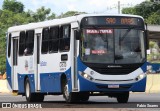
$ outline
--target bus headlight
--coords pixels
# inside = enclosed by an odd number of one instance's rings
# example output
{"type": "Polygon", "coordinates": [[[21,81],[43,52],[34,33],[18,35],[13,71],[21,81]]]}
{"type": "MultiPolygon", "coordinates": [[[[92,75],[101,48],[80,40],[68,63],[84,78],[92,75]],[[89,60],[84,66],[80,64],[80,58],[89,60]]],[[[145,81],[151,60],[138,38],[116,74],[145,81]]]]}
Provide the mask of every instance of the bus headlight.
{"type": "Polygon", "coordinates": [[[84,77],[84,78],[89,80],[93,80],[93,77],[83,72],[79,71],[79,74],[84,77]]]}
{"type": "Polygon", "coordinates": [[[141,74],[136,77],[136,81],[140,80],[146,77],[146,74],[141,74]]]}

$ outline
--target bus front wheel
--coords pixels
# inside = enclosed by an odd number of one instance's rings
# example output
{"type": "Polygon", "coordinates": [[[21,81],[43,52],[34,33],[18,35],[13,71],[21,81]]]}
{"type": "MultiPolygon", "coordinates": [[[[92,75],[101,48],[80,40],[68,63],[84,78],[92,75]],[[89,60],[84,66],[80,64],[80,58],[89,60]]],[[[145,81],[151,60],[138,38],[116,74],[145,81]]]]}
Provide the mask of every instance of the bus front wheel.
{"type": "Polygon", "coordinates": [[[129,98],[129,92],[125,92],[123,93],[119,93],[117,97],[118,104],[119,103],[127,103],[129,98]]]}
{"type": "Polygon", "coordinates": [[[72,103],[77,101],[77,97],[76,93],[73,92],[69,92],[68,85],[66,81],[65,84],[63,86],[63,96],[67,103],[72,103]]]}

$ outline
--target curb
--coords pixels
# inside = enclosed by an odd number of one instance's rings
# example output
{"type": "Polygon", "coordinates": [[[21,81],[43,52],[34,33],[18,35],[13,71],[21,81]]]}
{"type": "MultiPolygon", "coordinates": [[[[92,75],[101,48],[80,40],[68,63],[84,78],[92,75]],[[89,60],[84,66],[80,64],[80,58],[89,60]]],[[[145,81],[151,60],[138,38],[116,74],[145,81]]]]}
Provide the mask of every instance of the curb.
{"type": "Polygon", "coordinates": [[[8,82],[5,78],[5,80],[0,80],[0,93],[10,93],[12,91],[8,89],[11,89],[9,88],[8,87],[8,82]]]}

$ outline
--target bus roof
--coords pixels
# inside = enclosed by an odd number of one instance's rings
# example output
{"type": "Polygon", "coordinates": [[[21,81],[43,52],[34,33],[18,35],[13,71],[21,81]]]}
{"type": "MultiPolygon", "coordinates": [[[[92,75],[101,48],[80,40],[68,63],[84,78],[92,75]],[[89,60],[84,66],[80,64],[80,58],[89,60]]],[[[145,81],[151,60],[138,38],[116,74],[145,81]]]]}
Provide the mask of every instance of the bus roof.
{"type": "Polygon", "coordinates": [[[143,19],[142,17],[137,15],[121,14],[80,14],[82,15],[78,15],[64,18],[50,20],[41,22],[31,23],[23,25],[15,26],[9,28],[8,30],[9,34],[11,32],[17,32],[22,31],[35,29],[47,27],[60,25],[65,24],[67,24],[78,21],[80,22],[82,18],[92,16],[118,16],[133,17],[138,17],[143,19]]]}

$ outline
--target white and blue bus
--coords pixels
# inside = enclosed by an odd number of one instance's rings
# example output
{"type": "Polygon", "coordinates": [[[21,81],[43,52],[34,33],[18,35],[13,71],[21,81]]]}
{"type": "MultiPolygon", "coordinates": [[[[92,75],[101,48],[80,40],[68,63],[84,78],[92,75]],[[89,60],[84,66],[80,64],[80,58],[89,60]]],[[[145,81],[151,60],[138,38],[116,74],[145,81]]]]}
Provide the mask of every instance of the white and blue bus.
{"type": "Polygon", "coordinates": [[[8,82],[11,88],[13,93],[25,96],[28,102],[43,101],[45,95],[62,95],[68,103],[79,101],[87,101],[90,96],[99,96],[97,95],[115,97],[119,103],[124,103],[128,102],[129,92],[144,92],[146,85],[146,61],[147,37],[147,31],[142,17],[133,15],[123,15],[87,14],[82,15],[78,15],[70,17],[35,23],[11,27],[8,29],[7,36],[7,58],[6,62],[8,82]]]}

